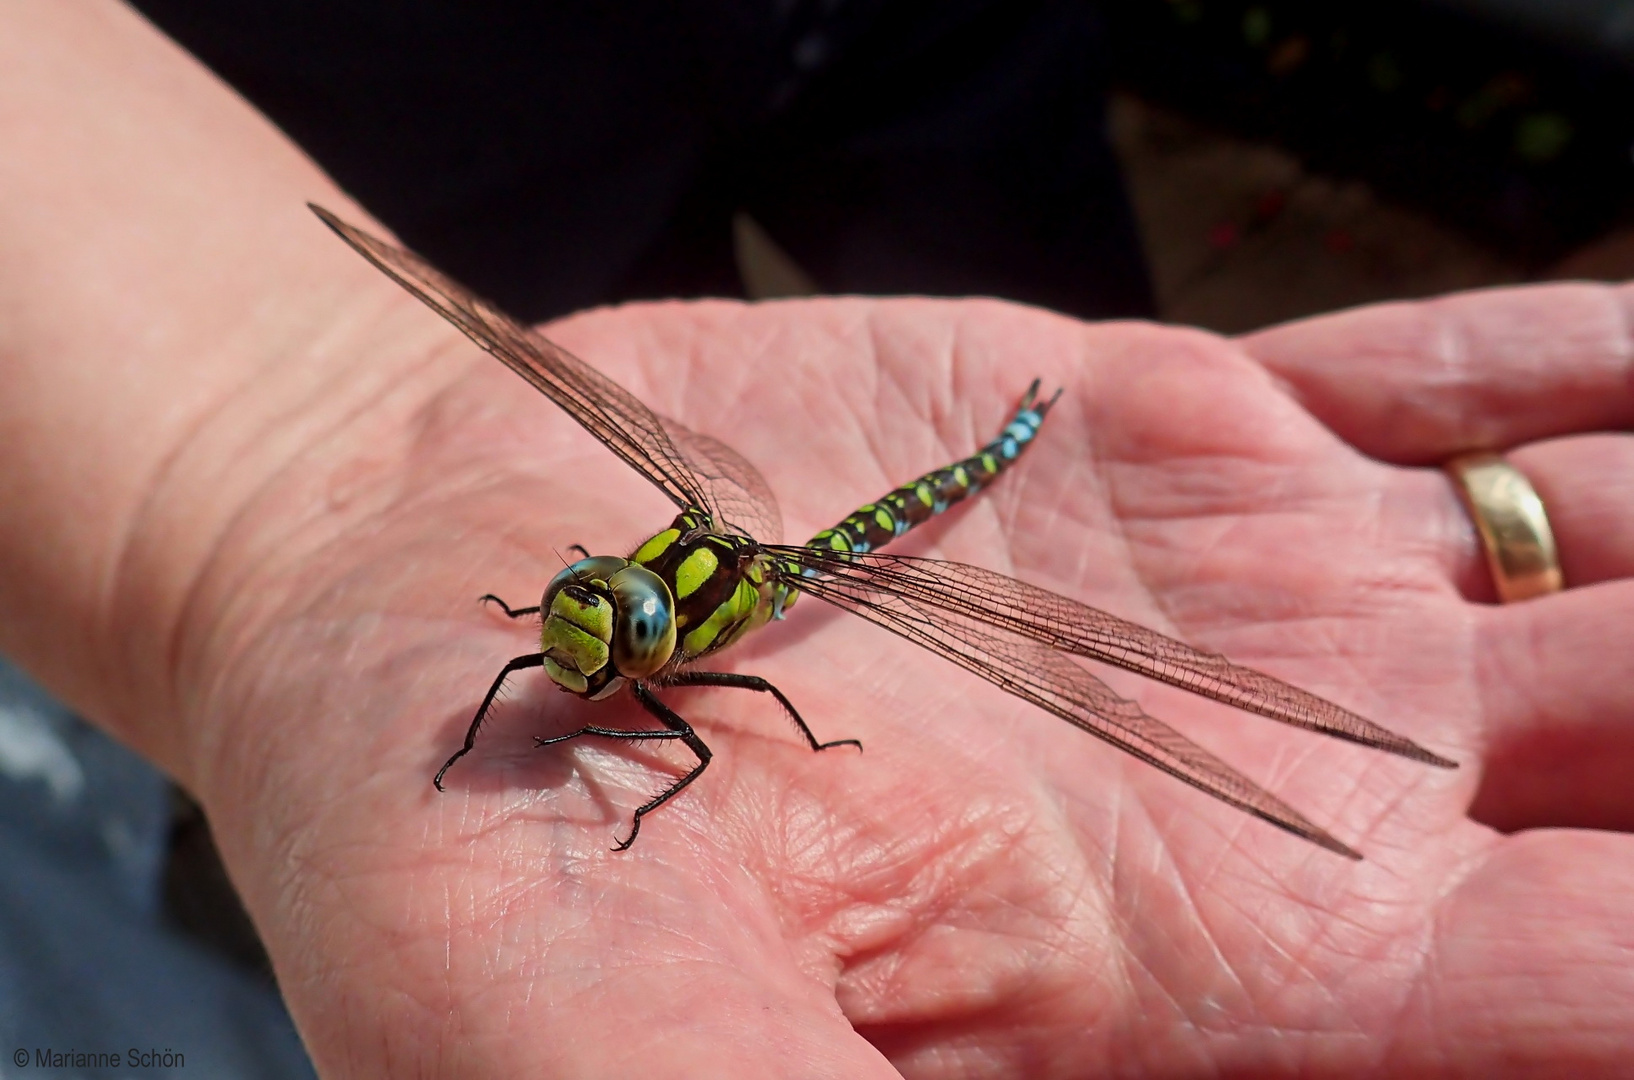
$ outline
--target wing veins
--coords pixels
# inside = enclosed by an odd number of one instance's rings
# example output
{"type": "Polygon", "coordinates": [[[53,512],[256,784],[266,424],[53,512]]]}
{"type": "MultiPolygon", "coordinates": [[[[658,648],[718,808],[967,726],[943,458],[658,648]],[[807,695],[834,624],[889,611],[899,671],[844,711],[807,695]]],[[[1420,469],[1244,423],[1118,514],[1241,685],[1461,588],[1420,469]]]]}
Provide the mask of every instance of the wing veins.
{"type": "Polygon", "coordinates": [[[1150,715],[1063,654],[1029,639],[1001,635],[990,627],[962,616],[934,615],[905,598],[845,582],[824,580],[804,583],[807,591],[949,660],[1014,695],[1107,742],[1130,755],[1226,803],[1336,853],[1359,860],[1360,855],[1275,796],[1166,723],[1150,715]]]}
{"type": "Polygon", "coordinates": [[[811,548],[778,548],[779,555],[826,576],[899,595],[916,603],[1004,630],[1054,650],[1106,663],[1274,720],[1447,768],[1457,764],[1351,711],[1276,678],[1045,589],[969,564],[879,553],[840,553],[811,548]]]}
{"type": "Polygon", "coordinates": [[[715,447],[725,447],[655,413],[628,391],[540,334],[521,325],[408,250],[391,245],[347,223],[321,207],[309,204],[315,213],[353,249],[544,394],[631,467],[655,484],[680,508],[695,506],[708,510],[725,525],[720,488],[731,489],[737,514],[775,525],[777,514],[768,489],[754,469],[728,448],[726,458],[715,447]],[[697,442],[689,456],[671,438],[672,431],[697,442]],[[716,467],[712,473],[701,469],[699,458],[716,467]]]}

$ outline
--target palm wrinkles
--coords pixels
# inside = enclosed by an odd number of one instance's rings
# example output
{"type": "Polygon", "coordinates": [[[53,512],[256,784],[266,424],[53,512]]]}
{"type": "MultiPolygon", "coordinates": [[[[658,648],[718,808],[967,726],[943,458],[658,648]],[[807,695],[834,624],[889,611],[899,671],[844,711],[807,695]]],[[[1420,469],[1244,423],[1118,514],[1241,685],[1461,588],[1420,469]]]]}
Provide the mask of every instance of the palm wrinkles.
{"type": "MultiPolygon", "coordinates": [[[[704,777],[648,821],[632,852],[611,853],[635,806],[692,762],[679,746],[588,741],[537,751],[531,741],[587,723],[652,728],[627,696],[590,706],[525,673],[440,796],[429,783],[499,665],[534,648],[529,629],[475,603],[483,591],[531,605],[572,544],[624,554],[671,516],[663,498],[498,364],[458,347],[436,392],[363,418],[287,481],[326,491],[325,515],[244,586],[282,597],[212,688],[207,707],[234,718],[239,738],[220,749],[205,794],[309,1045],[337,1073],[384,1052],[399,1073],[914,1076],[1348,1072],[1436,1061],[1438,921],[1498,841],[1462,817],[1474,780],[1289,729],[1114,674],[1108,680],[1366,853],[1356,866],[1224,807],[934,658],[811,599],[710,666],[765,676],[790,696],[821,739],[861,738],[867,749],[810,753],[764,695],[714,689],[665,692],[717,752],[704,777]]],[[[984,442],[1034,374],[1067,390],[1029,456],[987,494],[906,540],[902,550],[976,563],[1025,578],[1291,679],[1456,758],[1480,739],[1472,634],[1444,552],[1455,524],[1436,476],[1366,460],[1312,418],[1235,344],[1194,332],[1130,325],[1093,326],[995,303],[825,301],[767,305],[651,305],[592,313],[551,327],[552,336],[663,412],[734,446],[761,469],[780,499],[788,540],[800,540],[889,488],[984,442]]],[[[244,528],[288,508],[273,491],[244,528]]]]}

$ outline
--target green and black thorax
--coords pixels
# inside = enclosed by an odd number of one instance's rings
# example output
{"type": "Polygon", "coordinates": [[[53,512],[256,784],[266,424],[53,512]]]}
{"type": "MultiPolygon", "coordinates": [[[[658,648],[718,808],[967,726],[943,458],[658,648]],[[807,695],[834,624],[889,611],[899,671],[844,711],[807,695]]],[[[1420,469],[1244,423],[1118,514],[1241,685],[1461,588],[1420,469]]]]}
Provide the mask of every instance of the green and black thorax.
{"type": "Polygon", "coordinates": [[[682,511],[667,528],[645,541],[628,559],[601,555],[580,560],[559,573],[547,589],[542,602],[541,646],[547,674],[565,690],[595,699],[613,693],[625,679],[655,679],[728,645],[777,616],[793,601],[793,591],[776,571],[771,556],[752,538],[718,532],[708,512],[694,508],[682,511]]]}

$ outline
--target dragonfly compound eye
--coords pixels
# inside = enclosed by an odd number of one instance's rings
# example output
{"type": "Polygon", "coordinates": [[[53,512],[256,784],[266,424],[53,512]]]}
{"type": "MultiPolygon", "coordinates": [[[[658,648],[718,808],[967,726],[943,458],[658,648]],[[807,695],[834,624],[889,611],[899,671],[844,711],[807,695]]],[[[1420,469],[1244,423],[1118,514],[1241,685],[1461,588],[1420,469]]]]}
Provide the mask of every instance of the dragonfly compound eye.
{"type": "Polygon", "coordinates": [[[630,678],[643,678],[657,671],[666,664],[675,650],[676,632],[672,597],[668,587],[658,575],[639,565],[631,565],[609,577],[608,586],[613,594],[617,615],[612,638],[612,657],[615,668],[620,674],[630,678]]]}
{"type": "Polygon", "coordinates": [[[615,615],[613,603],[599,587],[570,582],[552,595],[541,631],[541,649],[547,674],[563,688],[575,693],[585,693],[588,688],[587,676],[593,676],[607,665],[615,615]]]}
{"type": "Polygon", "coordinates": [[[564,568],[553,577],[545,591],[541,607],[548,611],[555,596],[562,588],[571,583],[590,584],[596,581],[604,581],[629,564],[628,560],[614,556],[595,556],[580,560],[564,568]]]}

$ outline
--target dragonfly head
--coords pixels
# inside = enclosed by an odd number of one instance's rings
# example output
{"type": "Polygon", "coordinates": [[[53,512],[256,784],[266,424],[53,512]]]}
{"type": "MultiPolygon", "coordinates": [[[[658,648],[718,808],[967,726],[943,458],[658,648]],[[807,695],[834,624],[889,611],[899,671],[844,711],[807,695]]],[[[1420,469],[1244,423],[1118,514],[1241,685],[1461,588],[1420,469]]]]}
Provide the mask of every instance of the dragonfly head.
{"type": "Polygon", "coordinates": [[[597,556],[574,563],[552,579],[541,604],[545,614],[540,640],[548,676],[566,691],[593,697],[612,690],[618,678],[644,678],[661,669],[675,651],[676,633],[672,594],[664,581],[650,570],[619,557],[597,556]]]}

